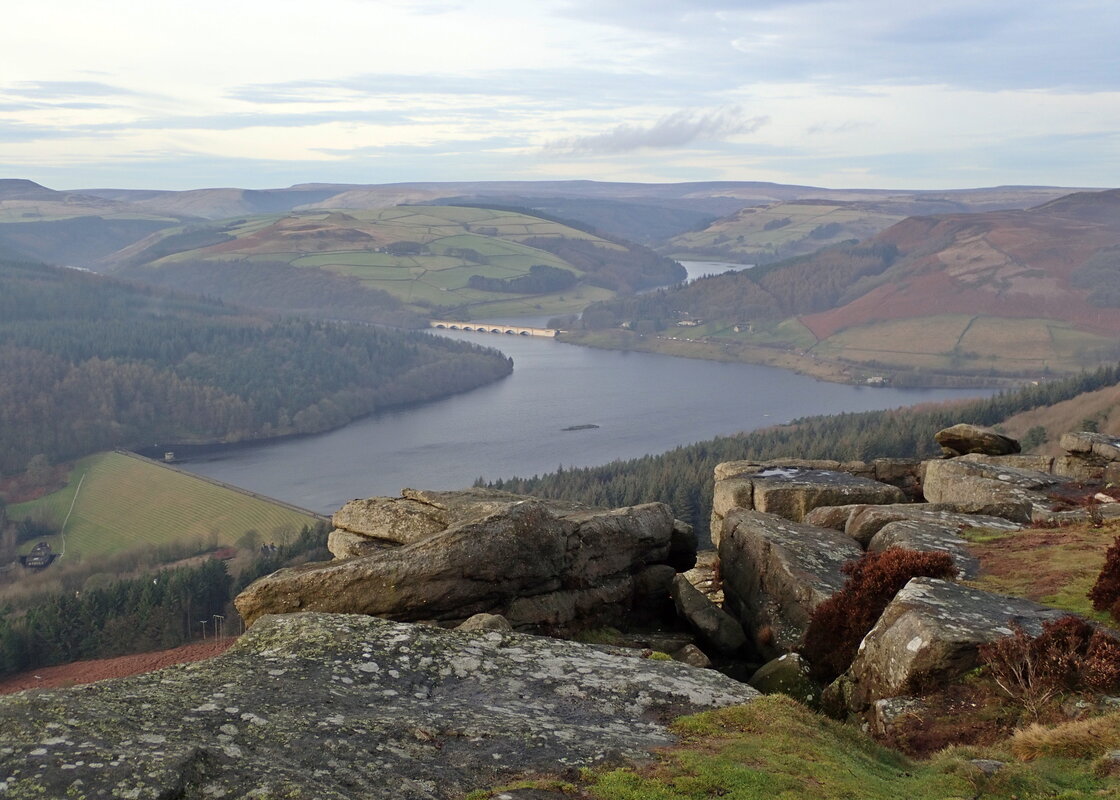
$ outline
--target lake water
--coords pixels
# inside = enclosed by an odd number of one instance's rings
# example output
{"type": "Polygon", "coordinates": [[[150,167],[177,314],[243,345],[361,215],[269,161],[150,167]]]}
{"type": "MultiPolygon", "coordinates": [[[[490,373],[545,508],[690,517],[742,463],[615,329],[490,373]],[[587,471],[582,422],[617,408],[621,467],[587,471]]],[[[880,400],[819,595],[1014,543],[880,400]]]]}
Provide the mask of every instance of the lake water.
{"type": "Polygon", "coordinates": [[[469,486],[478,476],[490,479],[552,472],[559,466],[590,466],[668,450],[680,445],[784,422],[801,416],[896,407],[922,402],[984,394],[977,390],[911,390],[831,384],[775,368],[584,348],[543,338],[448,332],[450,336],[501,349],[515,360],[514,374],[491,385],[425,405],[379,413],[332,432],[265,444],[229,448],[212,457],[183,464],[186,469],[320,512],[331,513],[351,498],[397,494],[401,488],[449,489],[469,486]],[[564,431],[565,426],[598,425],[590,429],[564,431]]]}

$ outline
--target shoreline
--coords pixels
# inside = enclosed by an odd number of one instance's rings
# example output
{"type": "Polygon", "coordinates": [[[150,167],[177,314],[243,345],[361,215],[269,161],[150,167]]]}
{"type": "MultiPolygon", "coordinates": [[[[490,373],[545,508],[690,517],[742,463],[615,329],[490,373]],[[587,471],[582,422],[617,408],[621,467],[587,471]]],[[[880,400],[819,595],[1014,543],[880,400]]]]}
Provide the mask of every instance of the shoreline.
{"type": "MultiPolygon", "coordinates": [[[[653,337],[619,330],[588,332],[561,332],[555,339],[564,343],[607,350],[647,352],[686,358],[732,363],[745,363],[784,369],[819,380],[846,385],[901,387],[889,379],[898,374],[898,370],[824,360],[790,350],[742,343],[729,343],[653,337]],[[876,376],[887,379],[883,381],[868,380],[876,376]]],[[[905,383],[905,388],[1009,388],[1021,385],[1031,378],[1004,376],[977,376],[930,373],[931,381],[925,382],[905,383]]]]}

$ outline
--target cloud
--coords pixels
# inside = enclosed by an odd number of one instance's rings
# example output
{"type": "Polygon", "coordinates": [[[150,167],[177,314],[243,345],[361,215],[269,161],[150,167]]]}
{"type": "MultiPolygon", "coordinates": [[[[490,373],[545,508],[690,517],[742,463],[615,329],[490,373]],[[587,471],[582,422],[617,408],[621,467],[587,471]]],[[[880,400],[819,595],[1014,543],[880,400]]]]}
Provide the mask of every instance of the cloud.
{"type": "Polygon", "coordinates": [[[47,98],[100,97],[134,95],[133,91],[101,82],[87,81],[24,81],[0,87],[0,91],[4,94],[41,100],[47,98]]]}
{"type": "Polygon", "coordinates": [[[546,145],[546,150],[575,154],[606,154],[627,152],[647,148],[662,148],[681,147],[698,140],[720,139],[727,136],[754,132],[770,121],[768,116],[746,117],[740,107],[727,107],[703,112],[685,109],[663,117],[649,126],[622,124],[605,133],[553,140],[546,145]]]}

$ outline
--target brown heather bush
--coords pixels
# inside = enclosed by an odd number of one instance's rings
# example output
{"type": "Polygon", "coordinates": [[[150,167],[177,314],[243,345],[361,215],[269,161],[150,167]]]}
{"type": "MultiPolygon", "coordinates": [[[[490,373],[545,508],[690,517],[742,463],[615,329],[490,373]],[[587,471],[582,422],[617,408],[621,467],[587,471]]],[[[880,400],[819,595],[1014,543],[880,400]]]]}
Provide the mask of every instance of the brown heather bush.
{"type": "Polygon", "coordinates": [[[1057,620],[1043,623],[1041,635],[1032,638],[1017,624],[1013,625],[1014,634],[979,647],[980,659],[1002,690],[1036,718],[1047,701],[1060,691],[1082,691],[1111,692],[1120,689],[1120,642],[1077,617],[1070,615],[1057,620]]]}
{"type": "Polygon", "coordinates": [[[1120,536],[1118,536],[1105,554],[1105,563],[1094,585],[1087,594],[1092,604],[1095,611],[1108,611],[1115,620],[1120,621],[1120,536]]]}
{"type": "Polygon", "coordinates": [[[848,578],[843,588],[816,608],[811,616],[801,654],[810,662],[814,679],[826,683],[831,682],[849,667],[864,636],[869,632],[898,591],[913,577],[925,577],[950,579],[956,576],[957,570],[950,556],[945,553],[920,552],[897,548],[876,553],[869,552],[859,559],[843,566],[848,578]]]}

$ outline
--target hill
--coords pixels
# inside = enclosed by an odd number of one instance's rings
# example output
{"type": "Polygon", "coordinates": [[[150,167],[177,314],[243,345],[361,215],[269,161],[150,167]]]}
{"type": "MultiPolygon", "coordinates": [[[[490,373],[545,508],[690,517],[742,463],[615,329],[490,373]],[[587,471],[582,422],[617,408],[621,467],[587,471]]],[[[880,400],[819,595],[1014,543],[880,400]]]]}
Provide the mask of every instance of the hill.
{"type": "Polygon", "coordinates": [[[95,261],[155,231],[181,222],[182,217],[150,212],[127,203],[80,192],[55,191],[28,180],[0,179],[0,252],[8,257],[20,257],[54,263],[87,267],[95,261]]]}
{"type": "Polygon", "coordinates": [[[143,547],[156,548],[167,545],[211,547],[235,545],[249,531],[256,531],[260,543],[292,538],[305,526],[317,523],[317,515],[239,490],[235,490],[127,453],[101,453],[77,461],[71,469],[66,486],[37,500],[8,506],[7,513],[12,520],[31,518],[51,521],[57,530],[67,518],[64,541],[58,534],[21,542],[21,552],[26,552],[36,541],[48,541],[55,553],[65,551],[67,559],[80,560],[119,553],[143,547]]]}
{"type": "Polygon", "coordinates": [[[1001,187],[988,189],[904,193],[859,200],[859,193],[832,192],[829,198],[810,196],[783,202],[745,208],[711,223],[707,227],[676,235],[663,246],[663,251],[677,258],[706,258],[744,263],[765,264],[818,251],[828,246],[851,240],[867,239],[907,217],[951,213],[976,213],[994,210],[1020,210],[1049,201],[1066,194],[1067,190],[1039,187],[1001,187]]]}
{"type": "Polygon", "coordinates": [[[588,327],[601,329],[628,323],[633,330],[661,331],[682,321],[704,321],[674,332],[677,338],[727,344],[793,348],[812,359],[885,374],[920,371],[928,373],[1026,376],[1079,369],[1115,359],[1120,353],[1120,213],[1120,190],[1073,194],[1024,211],[999,211],[909,218],[860,243],[834,246],[812,255],[749,271],[713,277],[656,296],[596,306],[583,315],[588,327]]]}
{"type": "Polygon", "coordinates": [[[556,313],[577,310],[593,300],[682,279],[682,267],[646,249],[515,210],[462,207],[404,206],[370,210],[324,211],[254,217],[174,229],[159,233],[102,261],[101,268],[126,277],[209,294],[262,307],[322,316],[370,318],[401,322],[400,306],[416,314],[479,316],[556,313]],[[376,300],[377,313],[359,316],[361,309],[330,302],[323,293],[340,293],[351,293],[352,288],[376,300]],[[285,283],[296,287],[284,292],[285,283]]]}
{"type": "Polygon", "coordinates": [[[358,326],[262,318],[213,300],[161,292],[82,271],[0,261],[0,429],[0,475],[20,471],[38,454],[56,463],[114,447],[133,447],[160,442],[230,441],[327,430],[386,406],[424,401],[472,388],[507,375],[513,365],[499,353],[452,340],[358,326]]]}

